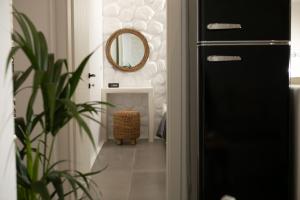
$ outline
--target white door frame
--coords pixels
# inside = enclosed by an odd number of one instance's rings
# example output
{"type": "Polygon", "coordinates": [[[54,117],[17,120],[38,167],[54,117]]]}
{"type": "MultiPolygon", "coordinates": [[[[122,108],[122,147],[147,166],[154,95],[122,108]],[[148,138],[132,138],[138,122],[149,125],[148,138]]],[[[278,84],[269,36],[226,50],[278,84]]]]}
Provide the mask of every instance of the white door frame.
{"type": "MultiPolygon", "coordinates": [[[[187,62],[186,47],[187,43],[185,30],[187,29],[186,16],[186,0],[167,0],[167,62],[168,68],[167,77],[168,75],[167,100],[168,107],[167,122],[167,172],[166,176],[167,184],[167,200],[187,200],[187,166],[186,162],[187,158],[186,154],[187,132],[187,93],[187,82],[186,78],[187,72],[187,62]]],[[[72,154],[76,153],[71,150],[72,154]]],[[[71,157],[76,157],[76,154],[71,157]]]]}
{"type": "MultiPolygon", "coordinates": [[[[186,25],[184,15],[185,17],[185,7],[186,5],[184,0],[169,0],[167,3],[167,45],[168,53],[167,51],[168,75],[168,101],[167,144],[167,200],[187,200],[186,161],[186,134],[187,114],[186,101],[187,97],[186,86],[186,75],[187,71],[186,58],[186,44],[185,35],[186,25]]],[[[70,153],[73,158],[74,156],[74,148],[71,143],[70,153]]],[[[68,55],[69,59],[72,50],[69,47],[68,55]]],[[[72,4],[70,0],[68,0],[68,8],[72,4]]],[[[71,13],[69,9],[68,18],[70,18],[71,13]]],[[[70,40],[72,33],[68,32],[70,38],[67,38],[70,40]]],[[[69,45],[72,41],[68,41],[69,45]]],[[[70,139],[74,141],[71,137],[70,139]]]]}
{"type": "Polygon", "coordinates": [[[187,4],[185,0],[167,0],[167,62],[168,70],[167,77],[168,75],[167,98],[168,109],[167,118],[167,200],[187,200],[187,185],[187,137],[187,98],[188,94],[187,89],[187,40],[186,33],[187,27],[186,8],[187,4]]]}
{"type": "MultiPolygon", "coordinates": [[[[187,94],[188,96],[187,87],[187,47],[186,32],[187,28],[186,17],[186,6],[187,4],[185,0],[167,0],[167,61],[168,69],[167,75],[168,79],[167,84],[167,102],[168,106],[167,121],[167,171],[166,175],[167,185],[167,200],[188,200],[187,193],[187,157],[186,153],[187,141],[187,94]]],[[[69,22],[72,21],[70,16],[72,12],[72,0],[68,0],[68,11],[69,22]]],[[[71,145],[70,153],[72,158],[76,157],[74,150],[74,146],[71,145]]],[[[69,48],[68,57],[70,58],[72,54],[71,48],[69,48]]],[[[69,37],[72,37],[72,31],[69,31],[69,37]]],[[[72,40],[68,42],[71,46],[72,40]]]]}

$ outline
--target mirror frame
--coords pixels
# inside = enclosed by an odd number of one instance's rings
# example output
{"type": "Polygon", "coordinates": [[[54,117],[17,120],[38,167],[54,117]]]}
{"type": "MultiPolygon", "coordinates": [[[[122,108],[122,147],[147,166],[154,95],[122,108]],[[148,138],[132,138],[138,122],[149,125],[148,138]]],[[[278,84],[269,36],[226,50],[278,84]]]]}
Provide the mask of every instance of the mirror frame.
{"type": "Polygon", "coordinates": [[[106,56],[110,64],[117,69],[127,72],[134,72],[142,68],[146,63],[149,57],[150,50],[149,47],[148,42],[144,35],[138,31],[133,29],[125,28],[115,31],[112,35],[111,35],[107,41],[106,46],[106,56]],[[129,33],[134,35],[141,39],[142,42],[144,46],[144,55],[141,61],[136,65],[130,68],[119,66],[113,59],[110,52],[111,52],[111,47],[114,40],[116,38],[122,34],[124,34],[125,33],[129,33]]]}

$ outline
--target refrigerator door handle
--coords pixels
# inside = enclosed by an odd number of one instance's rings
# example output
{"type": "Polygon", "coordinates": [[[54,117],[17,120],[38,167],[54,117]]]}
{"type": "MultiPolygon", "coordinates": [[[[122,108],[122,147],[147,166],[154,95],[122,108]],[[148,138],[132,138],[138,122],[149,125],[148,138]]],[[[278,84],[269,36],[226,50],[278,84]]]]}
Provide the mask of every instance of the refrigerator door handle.
{"type": "Polygon", "coordinates": [[[242,61],[242,58],[239,56],[231,56],[215,55],[211,55],[213,56],[208,56],[207,59],[207,61],[212,62],[225,62],[238,61],[242,61]]]}
{"type": "Polygon", "coordinates": [[[207,29],[210,30],[220,30],[235,29],[240,29],[242,28],[241,24],[229,23],[211,23],[207,25],[207,29]]]}

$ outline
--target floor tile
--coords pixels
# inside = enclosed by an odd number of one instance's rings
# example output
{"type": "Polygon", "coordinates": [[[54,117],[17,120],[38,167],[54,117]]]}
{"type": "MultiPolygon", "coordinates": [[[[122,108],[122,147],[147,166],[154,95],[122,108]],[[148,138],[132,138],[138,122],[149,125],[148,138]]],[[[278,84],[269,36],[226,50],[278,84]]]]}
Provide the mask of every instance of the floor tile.
{"type": "Polygon", "coordinates": [[[133,173],[131,189],[130,193],[129,200],[165,200],[166,184],[165,178],[166,174],[165,172],[135,172],[133,173]]]}
{"type": "Polygon", "coordinates": [[[135,155],[134,170],[152,170],[150,171],[157,170],[165,170],[166,166],[166,162],[165,149],[164,144],[160,143],[156,143],[150,144],[152,143],[144,145],[138,145],[136,151],[135,155]]]}
{"type": "Polygon", "coordinates": [[[153,140],[155,141],[151,143],[147,140],[149,139],[142,139],[138,140],[138,142],[136,146],[138,148],[156,148],[165,149],[166,145],[165,147],[165,141],[163,140],[157,139],[159,140],[153,140]]]}
{"type": "Polygon", "coordinates": [[[102,194],[102,198],[97,198],[93,196],[95,200],[165,200],[166,184],[165,178],[166,162],[165,155],[166,151],[164,142],[159,140],[155,140],[154,143],[150,143],[146,140],[139,140],[137,145],[117,145],[112,141],[107,142],[103,147],[93,167],[93,171],[104,168],[107,164],[108,166],[104,171],[93,177],[93,181],[97,184],[102,194]]]}
{"type": "Polygon", "coordinates": [[[109,143],[104,145],[103,149],[97,159],[95,163],[94,168],[98,169],[107,166],[107,170],[131,170],[133,166],[134,160],[135,147],[129,146],[121,146],[114,143],[109,143]]]}
{"type": "Polygon", "coordinates": [[[127,200],[129,195],[130,190],[131,178],[132,174],[129,172],[124,170],[120,171],[116,170],[114,171],[106,170],[104,171],[98,175],[96,175],[93,179],[97,184],[103,196],[104,197],[100,200],[127,200]]]}

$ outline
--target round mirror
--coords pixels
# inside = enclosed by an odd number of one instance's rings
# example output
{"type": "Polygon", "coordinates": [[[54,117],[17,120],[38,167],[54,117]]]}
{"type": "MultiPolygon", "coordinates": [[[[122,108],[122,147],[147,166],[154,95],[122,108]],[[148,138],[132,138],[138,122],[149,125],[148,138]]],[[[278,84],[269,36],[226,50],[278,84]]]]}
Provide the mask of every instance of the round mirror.
{"type": "Polygon", "coordinates": [[[149,56],[149,47],[146,38],[139,32],[135,30],[131,29],[120,29],[111,35],[107,42],[106,47],[106,55],[109,62],[115,67],[123,71],[132,72],[138,70],[144,66],[149,56]]]}

